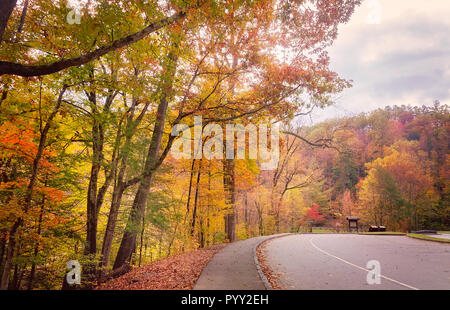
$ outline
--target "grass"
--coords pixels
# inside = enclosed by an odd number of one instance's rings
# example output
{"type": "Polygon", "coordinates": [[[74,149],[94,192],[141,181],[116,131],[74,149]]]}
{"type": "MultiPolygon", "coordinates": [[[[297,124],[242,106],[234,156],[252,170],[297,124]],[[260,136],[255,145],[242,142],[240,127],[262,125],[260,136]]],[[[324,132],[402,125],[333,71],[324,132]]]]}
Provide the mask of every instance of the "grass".
{"type": "Polygon", "coordinates": [[[337,233],[337,231],[336,230],[322,229],[312,229],[312,233],[337,233]]]}
{"type": "MultiPolygon", "coordinates": [[[[312,232],[314,234],[354,234],[358,233],[356,231],[352,231],[340,230],[341,231],[333,230],[317,229],[313,229],[312,232]]],[[[304,231],[307,233],[309,233],[309,231],[304,231]]]]}
{"type": "Polygon", "coordinates": [[[401,232],[397,232],[388,231],[384,232],[359,232],[359,234],[364,235],[406,235],[406,233],[401,232]]]}
{"type": "MultiPolygon", "coordinates": [[[[351,232],[344,230],[336,231],[338,230],[326,229],[312,229],[312,233],[319,234],[340,234],[357,233],[355,232],[351,232]]],[[[308,232],[307,230],[306,232],[308,232]]]]}
{"type": "MultiPolygon", "coordinates": [[[[404,236],[406,235],[410,237],[420,239],[432,241],[436,241],[441,242],[450,243],[450,239],[440,238],[434,237],[426,235],[410,233],[398,232],[391,231],[381,232],[358,232],[352,231],[354,232],[343,231],[337,232],[339,231],[328,229],[314,229],[313,228],[312,233],[317,234],[334,234],[338,233],[342,234],[357,233],[361,235],[395,235],[404,236]]],[[[449,234],[450,232],[450,231],[440,231],[437,233],[445,233],[449,234]]]]}
{"type": "Polygon", "coordinates": [[[426,235],[410,233],[406,235],[409,237],[410,237],[423,240],[434,241],[445,243],[450,243],[450,239],[440,238],[430,236],[426,235]]]}
{"type": "Polygon", "coordinates": [[[404,235],[407,233],[399,232],[389,232],[391,231],[383,232],[366,232],[346,231],[344,230],[340,231],[329,229],[314,229],[313,228],[312,233],[319,234],[334,234],[338,233],[343,234],[354,234],[373,235],[404,235]]]}

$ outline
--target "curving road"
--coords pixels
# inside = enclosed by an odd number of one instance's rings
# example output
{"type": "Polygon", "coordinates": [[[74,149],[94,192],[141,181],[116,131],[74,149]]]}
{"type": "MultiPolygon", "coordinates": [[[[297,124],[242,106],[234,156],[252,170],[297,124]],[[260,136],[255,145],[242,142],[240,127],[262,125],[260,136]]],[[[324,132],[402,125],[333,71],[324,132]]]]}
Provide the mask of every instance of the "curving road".
{"type": "Polygon", "coordinates": [[[352,289],[356,290],[373,289],[383,290],[436,289],[450,290],[450,245],[414,239],[402,236],[363,235],[349,234],[304,234],[302,235],[291,235],[269,241],[264,251],[268,263],[272,270],[280,275],[278,282],[285,289],[331,289],[335,290],[344,289],[352,289]],[[380,264],[381,284],[367,284],[367,262],[376,259],[380,264]]]}
{"type": "Polygon", "coordinates": [[[283,236],[287,234],[278,234],[280,235],[262,236],[238,241],[231,243],[214,255],[202,272],[194,286],[194,290],[264,290],[265,286],[260,276],[255,263],[255,250],[258,245],[267,240],[283,236]]]}

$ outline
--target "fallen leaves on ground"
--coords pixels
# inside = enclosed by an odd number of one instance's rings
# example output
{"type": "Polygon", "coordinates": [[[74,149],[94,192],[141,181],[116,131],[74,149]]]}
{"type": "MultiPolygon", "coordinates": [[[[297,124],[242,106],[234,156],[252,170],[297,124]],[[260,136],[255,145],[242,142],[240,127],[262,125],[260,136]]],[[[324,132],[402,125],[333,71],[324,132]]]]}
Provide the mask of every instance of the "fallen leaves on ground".
{"type": "Polygon", "coordinates": [[[203,269],[215,253],[221,249],[226,245],[216,245],[211,247],[176,255],[161,259],[141,267],[135,268],[122,276],[102,284],[94,289],[103,290],[188,290],[192,289],[203,269]]]}
{"type": "Polygon", "coordinates": [[[279,283],[280,274],[276,273],[275,271],[271,270],[268,264],[266,255],[265,254],[264,250],[270,240],[266,240],[268,241],[265,241],[257,247],[257,259],[262,271],[266,277],[268,281],[274,290],[279,290],[283,289],[279,283]]]}

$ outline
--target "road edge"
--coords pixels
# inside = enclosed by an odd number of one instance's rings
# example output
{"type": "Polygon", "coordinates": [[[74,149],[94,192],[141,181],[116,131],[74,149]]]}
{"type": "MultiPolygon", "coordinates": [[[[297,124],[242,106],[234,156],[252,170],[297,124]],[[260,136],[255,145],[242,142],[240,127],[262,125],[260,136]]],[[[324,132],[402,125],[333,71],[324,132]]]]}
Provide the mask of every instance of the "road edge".
{"type": "Polygon", "coordinates": [[[268,290],[273,290],[273,288],[262,270],[261,266],[260,266],[257,254],[257,251],[258,247],[262,245],[263,243],[268,242],[274,239],[285,237],[291,235],[293,235],[293,233],[284,233],[286,234],[273,235],[273,236],[262,241],[254,246],[253,251],[254,260],[258,274],[264,285],[267,291],[268,290]]]}
{"type": "Polygon", "coordinates": [[[407,237],[418,240],[426,241],[437,242],[443,244],[450,244],[450,239],[449,241],[443,240],[434,239],[428,238],[427,237],[425,234],[424,237],[411,235],[412,234],[406,234],[407,237]]]}
{"type": "MultiPolygon", "coordinates": [[[[206,267],[209,263],[214,257],[215,255],[229,245],[231,243],[225,243],[221,244],[216,244],[219,246],[223,246],[220,249],[213,254],[203,268],[195,281],[192,285],[191,291],[192,290],[194,290],[194,288],[204,271],[206,267]]],[[[213,246],[215,246],[214,244],[213,246]]]]}

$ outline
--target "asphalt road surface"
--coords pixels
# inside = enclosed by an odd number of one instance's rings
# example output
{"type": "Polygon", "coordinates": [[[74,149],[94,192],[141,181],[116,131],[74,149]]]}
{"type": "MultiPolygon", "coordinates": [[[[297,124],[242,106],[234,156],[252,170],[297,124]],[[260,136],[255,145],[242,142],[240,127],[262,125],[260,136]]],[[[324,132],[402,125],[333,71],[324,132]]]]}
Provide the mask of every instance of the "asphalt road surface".
{"type": "Polygon", "coordinates": [[[281,235],[264,236],[246,239],[230,243],[224,248],[213,256],[213,257],[203,270],[199,278],[194,286],[194,290],[262,290],[266,289],[261,279],[256,267],[254,253],[255,247],[264,241],[279,236],[283,236],[281,235]]]}
{"type": "Polygon", "coordinates": [[[439,289],[450,290],[450,245],[414,239],[402,236],[363,235],[348,234],[304,234],[300,235],[292,235],[269,241],[265,249],[267,261],[272,270],[279,274],[278,283],[285,289],[323,289],[338,290],[343,289],[360,290],[373,289],[384,290],[439,289]],[[375,279],[373,265],[367,266],[368,261],[378,260],[380,268],[380,284],[369,284],[366,278],[375,279]]]}

